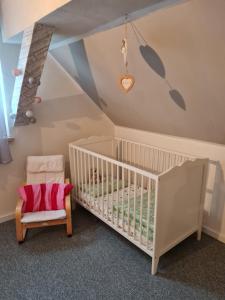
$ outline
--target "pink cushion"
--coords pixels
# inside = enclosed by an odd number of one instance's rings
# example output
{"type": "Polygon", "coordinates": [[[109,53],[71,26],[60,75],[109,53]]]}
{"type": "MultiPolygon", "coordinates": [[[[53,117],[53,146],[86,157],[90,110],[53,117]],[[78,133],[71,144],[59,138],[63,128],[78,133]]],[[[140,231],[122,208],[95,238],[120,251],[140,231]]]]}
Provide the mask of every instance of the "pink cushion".
{"type": "Polygon", "coordinates": [[[65,209],[65,198],[70,192],[73,188],[73,185],[69,184],[49,183],[44,183],[42,184],[38,184],[26,185],[19,188],[19,194],[23,202],[22,213],[32,212],[58,210],[65,209]]]}

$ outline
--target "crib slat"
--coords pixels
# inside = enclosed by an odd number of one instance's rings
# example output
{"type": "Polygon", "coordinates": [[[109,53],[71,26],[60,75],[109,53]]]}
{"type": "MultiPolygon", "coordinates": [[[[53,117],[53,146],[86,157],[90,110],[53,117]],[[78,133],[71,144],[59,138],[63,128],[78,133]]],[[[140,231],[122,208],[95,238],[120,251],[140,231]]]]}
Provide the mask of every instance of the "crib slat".
{"type": "Polygon", "coordinates": [[[114,166],[112,162],[111,164],[111,178],[112,194],[112,202],[111,206],[112,214],[112,221],[114,225],[114,166]]]}
{"type": "Polygon", "coordinates": [[[91,201],[91,167],[90,158],[90,154],[88,154],[88,184],[89,186],[87,196],[89,200],[89,205],[92,206],[91,201]]]}
{"type": "Polygon", "coordinates": [[[79,169],[77,156],[77,152],[74,148],[74,154],[73,152],[74,156],[74,168],[75,168],[74,170],[76,178],[76,182],[75,193],[77,199],[79,191],[78,178],[78,167],[79,169]]]}
{"type": "Polygon", "coordinates": [[[174,154],[174,160],[173,167],[177,165],[177,156],[178,155],[174,154]]]}
{"type": "Polygon", "coordinates": [[[124,148],[125,153],[125,157],[124,162],[126,162],[127,164],[128,160],[128,145],[127,141],[124,141],[124,146],[125,150],[124,148]]]}
{"type": "Polygon", "coordinates": [[[145,147],[143,146],[141,146],[141,168],[144,169],[145,169],[145,147]]]}
{"type": "Polygon", "coordinates": [[[85,179],[84,177],[85,183],[85,193],[87,193],[87,155],[88,154],[84,153],[84,165],[85,179]]]}
{"type": "Polygon", "coordinates": [[[162,166],[162,172],[164,172],[166,170],[165,165],[165,152],[163,152],[162,166]]]}
{"type": "Polygon", "coordinates": [[[140,224],[140,243],[142,243],[142,232],[143,216],[143,175],[141,175],[141,196],[140,211],[140,222],[139,220],[140,224]]]}
{"type": "Polygon", "coordinates": [[[143,166],[146,170],[146,150],[147,150],[145,146],[143,149],[143,166]]]}
{"type": "Polygon", "coordinates": [[[134,144],[134,165],[136,166],[137,165],[136,156],[136,144],[134,144]]]}
{"type": "Polygon", "coordinates": [[[77,179],[77,170],[78,168],[76,158],[76,150],[72,148],[71,151],[71,155],[73,158],[73,169],[74,179],[73,183],[75,186],[75,199],[77,195],[78,186],[77,179]]]}
{"type": "Polygon", "coordinates": [[[114,159],[114,139],[112,139],[112,156],[114,159]]]}
{"type": "Polygon", "coordinates": [[[153,168],[154,172],[156,172],[157,164],[156,166],[157,160],[156,158],[157,154],[157,149],[153,149],[153,168]]]}
{"type": "Polygon", "coordinates": [[[130,166],[132,164],[131,149],[131,143],[127,141],[127,162],[130,166]]]}
{"type": "Polygon", "coordinates": [[[154,149],[150,149],[150,166],[151,172],[154,172],[154,149]]]}
{"type": "Polygon", "coordinates": [[[78,194],[78,198],[80,198],[80,187],[81,189],[80,182],[80,165],[79,154],[79,150],[76,151],[77,160],[78,170],[77,168],[78,172],[78,189],[77,187],[78,194]]]}
{"type": "Polygon", "coordinates": [[[125,180],[124,176],[125,178],[124,173],[124,168],[122,168],[122,227],[124,231],[124,193],[125,185],[124,180],[125,180]]]}
{"type": "Polygon", "coordinates": [[[152,152],[152,171],[155,172],[155,150],[153,147],[152,152]]]}
{"type": "Polygon", "coordinates": [[[138,165],[140,168],[140,162],[141,154],[140,156],[141,152],[141,144],[139,144],[138,147],[138,165]]]}
{"type": "Polygon", "coordinates": [[[107,201],[107,209],[106,207],[107,213],[107,221],[109,218],[109,172],[108,163],[106,160],[106,185],[107,201]]]}
{"type": "Polygon", "coordinates": [[[83,180],[84,174],[83,170],[84,172],[83,167],[83,152],[80,151],[79,160],[80,158],[81,173],[81,190],[83,194],[84,185],[83,180]]]}
{"type": "Polygon", "coordinates": [[[96,209],[95,198],[95,167],[94,156],[91,156],[92,160],[92,184],[93,196],[91,197],[92,199],[93,204],[93,208],[96,209]]]}
{"type": "Polygon", "coordinates": [[[130,163],[132,166],[133,162],[133,146],[134,146],[132,142],[131,144],[131,154],[130,163]]]}
{"type": "Polygon", "coordinates": [[[104,208],[105,210],[104,205],[104,162],[102,158],[101,160],[101,177],[102,183],[101,185],[102,195],[101,199],[102,197],[102,215],[104,218],[104,208]]]}
{"type": "Polygon", "coordinates": [[[100,195],[99,190],[100,183],[99,180],[99,159],[97,156],[97,209],[100,213],[100,208],[99,193],[100,195]]]}
{"type": "Polygon", "coordinates": [[[117,164],[117,183],[116,181],[117,187],[117,227],[119,227],[119,167],[117,164]]]}
{"type": "Polygon", "coordinates": [[[168,153],[167,158],[167,169],[171,168],[170,167],[170,153],[168,153]]]}
{"type": "Polygon", "coordinates": [[[148,248],[149,240],[149,234],[150,218],[150,208],[151,192],[151,180],[149,177],[148,184],[148,197],[147,212],[147,221],[146,219],[147,225],[146,236],[147,246],[148,248]]]}
{"type": "Polygon", "coordinates": [[[69,148],[69,160],[70,164],[71,176],[72,183],[75,184],[74,171],[74,159],[73,150],[70,146],[69,148]]]}
{"type": "Polygon", "coordinates": [[[170,152],[169,157],[170,157],[169,168],[171,168],[172,164],[172,154],[170,152]]]}
{"type": "Polygon", "coordinates": [[[160,170],[160,153],[161,153],[158,149],[157,152],[157,168],[156,169],[158,173],[160,170]]]}
{"type": "Polygon", "coordinates": [[[130,193],[131,177],[130,170],[128,170],[128,214],[127,219],[128,217],[127,221],[128,225],[128,233],[130,236],[130,193]]]}
{"type": "Polygon", "coordinates": [[[133,214],[134,226],[134,238],[135,240],[136,232],[136,206],[137,190],[137,174],[135,171],[134,176],[134,210],[133,214]]]}

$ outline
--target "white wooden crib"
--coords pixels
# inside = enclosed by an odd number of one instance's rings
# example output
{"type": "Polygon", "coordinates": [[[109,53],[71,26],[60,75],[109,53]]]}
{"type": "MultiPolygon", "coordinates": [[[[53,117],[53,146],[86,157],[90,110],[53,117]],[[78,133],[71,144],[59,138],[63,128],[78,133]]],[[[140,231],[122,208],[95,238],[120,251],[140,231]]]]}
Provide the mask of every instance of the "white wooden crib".
{"type": "Polygon", "coordinates": [[[77,202],[114,229],[134,244],[152,257],[152,274],[156,273],[160,256],[196,231],[197,237],[201,238],[203,208],[208,160],[189,156],[119,138],[109,137],[98,137],[94,136],[73,142],[69,145],[70,165],[72,181],[76,188],[74,196],[77,202]]]}

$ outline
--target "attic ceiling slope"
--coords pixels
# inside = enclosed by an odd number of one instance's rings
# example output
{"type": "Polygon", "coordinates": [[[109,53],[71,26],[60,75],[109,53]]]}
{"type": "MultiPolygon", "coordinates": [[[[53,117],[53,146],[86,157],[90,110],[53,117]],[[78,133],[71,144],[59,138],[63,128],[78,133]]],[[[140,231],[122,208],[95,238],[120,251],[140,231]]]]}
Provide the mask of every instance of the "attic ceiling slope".
{"type": "Polygon", "coordinates": [[[116,125],[172,135],[225,144],[225,103],[224,99],[225,91],[224,78],[225,62],[224,58],[225,48],[225,1],[219,1],[213,3],[209,0],[200,0],[196,1],[189,1],[181,5],[174,6],[165,10],[159,10],[134,22],[146,40],[146,44],[143,44],[129,31],[129,51],[130,73],[135,76],[136,82],[134,88],[127,94],[122,93],[118,85],[118,79],[123,71],[120,47],[124,31],[122,26],[96,34],[61,48],[56,49],[51,52],[88,94],[96,104],[100,105],[102,109],[116,125]],[[159,70],[166,70],[160,73],[159,70]]]}
{"type": "Polygon", "coordinates": [[[60,42],[68,43],[72,41],[81,39],[85,36],[90,35],[96,32],[107,30],[120,25],[124,22],[124,15],[129,13],[129,19],[135,19],[148,13],[154,11],[163,7],[167,7],[171,5],[184,2],[189,0],[123,0],[125,1],[117,0],[72,0],[71,2],[43,18],[42,18],[41,22],[56,27],[56,33],[53,37],[53,47],[58,47],[58,42],[61,46],[60,42]]]}

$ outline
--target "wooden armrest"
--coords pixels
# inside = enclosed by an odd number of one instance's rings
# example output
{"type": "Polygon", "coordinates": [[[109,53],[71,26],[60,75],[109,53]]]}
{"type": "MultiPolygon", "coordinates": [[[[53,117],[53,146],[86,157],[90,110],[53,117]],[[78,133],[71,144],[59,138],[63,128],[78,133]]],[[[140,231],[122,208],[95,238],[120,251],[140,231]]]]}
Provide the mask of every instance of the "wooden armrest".
{"type": "MultiPolygon", "coordinates": [[[[16,215],[16,220],[20,220],[22,216],[22,212],[23,200],[19,198],[17,202],[15,213],[16,215]]],[[[23,186],[27,184],[26,182],[22,182],[21,186],[22,185],[23,186]]]]}
{"type": "Polygon", "coordinates": [[[22,209],[23,203],[22,199],[18,199],[16,207],[15,215],[16,213],[16,220],[20,220],[22,216],[22,209]]]}
{"type": "MultiPolygon", "coordinates": [[[[70,195],[67,195],[65,201],[65,207],[67,216],[70,215],[71,215],[71,199],[70,195]]],[[[70,179],[68,178],[66,178],[65,181],[66,184],[69,184],[70,183],[70,179]]]]}
{"type": "Polygon", "coordinates": [[[65,207],[66,213],[67,215],[71,215],[71,202],[70,195],[68,195],[67,197],[66,195],[65,202],[65,207]]]}

